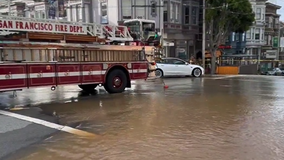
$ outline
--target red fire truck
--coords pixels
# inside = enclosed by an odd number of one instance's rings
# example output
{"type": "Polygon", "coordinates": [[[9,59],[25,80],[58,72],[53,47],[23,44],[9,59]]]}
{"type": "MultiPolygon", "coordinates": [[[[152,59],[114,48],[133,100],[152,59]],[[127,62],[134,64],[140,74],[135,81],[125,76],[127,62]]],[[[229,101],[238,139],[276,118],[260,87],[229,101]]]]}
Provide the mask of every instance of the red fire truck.
{"type": "Polygon", "coordinates": [[[130,44],[133,39],[125,26],[115,26],[74,22],[70,22],[45,19],[33,19],[20,17],[4,16],[0,16],[0,32],[1,36],[0,40],[0,91],[14,91],[26,88],[49,86],[54,91],[58,85],[77,85],[85,91],[89,92],[94,90],[97,85],[103,85],[106,90],[110,93],[119,93],[124,91],[126,87],[131,87],[130,80],[146,79],[149,71],[148,61],[146,60],[145,53],[150,51],[152,47],[108,45],[112,41],[130,44]]]}

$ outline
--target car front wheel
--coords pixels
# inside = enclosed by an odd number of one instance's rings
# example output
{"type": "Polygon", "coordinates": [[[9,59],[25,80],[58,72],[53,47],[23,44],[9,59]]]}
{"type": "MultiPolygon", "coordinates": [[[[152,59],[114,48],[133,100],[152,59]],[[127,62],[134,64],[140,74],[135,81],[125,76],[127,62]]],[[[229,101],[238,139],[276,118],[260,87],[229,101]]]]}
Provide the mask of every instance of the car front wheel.
{"type": "Polygon", "coordinates": [[[155,76],[159,78],[163,77],[163,71],[161,69],[157,69],[155,72],[155,76]]]}
{"type": "Polygon", "coordinates": [[[192,76],[197,77],[201,77],[202,76],[202,72],[200,68],[195,68],[192,72],[192,76]]]}

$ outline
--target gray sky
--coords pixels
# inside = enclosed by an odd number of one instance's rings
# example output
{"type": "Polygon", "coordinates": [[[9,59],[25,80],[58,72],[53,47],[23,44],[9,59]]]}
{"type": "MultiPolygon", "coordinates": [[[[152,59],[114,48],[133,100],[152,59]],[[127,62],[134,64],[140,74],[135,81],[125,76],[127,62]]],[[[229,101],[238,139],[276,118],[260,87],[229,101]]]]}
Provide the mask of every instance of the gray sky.
{"type": "Polygon", "coordinates": [[[284,0],[269,0],[269,2],[276,4],[280,6],[282,6],[282,8],[278,11],[279,15],[280,13],[281,15],[280,19],[283,21],[284,21],[284,0]]]}
{"type": "Polygon", "coordinates": [[[278,0],[278,5],[282,6],[282,7],[279,12],[279,14],[281,14],[280,20],[281,19],[283,22],[284,20],[284,0],[278,0]]]}

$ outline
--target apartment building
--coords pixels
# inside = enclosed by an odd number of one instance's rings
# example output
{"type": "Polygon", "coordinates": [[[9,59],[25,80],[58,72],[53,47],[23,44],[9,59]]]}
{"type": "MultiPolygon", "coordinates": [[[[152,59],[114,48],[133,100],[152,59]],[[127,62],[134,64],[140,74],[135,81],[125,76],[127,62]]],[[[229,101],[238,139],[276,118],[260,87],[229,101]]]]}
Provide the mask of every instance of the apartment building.
{"type": "Polygon", "coordinates": [[[266,7],[265,18],[266,22],[265,31],[265,38],[264,36],[265,43],[262,47],[262,59],[266,59],[275,60],[279,59],[279,46],[280,22],[280,15],[276,12],[282,7],[275,4],[268,2],[266,2],[266,7]]]}
{"type": "Polygon", "coordinates": [[[265,33],[265,16],[266,4],[267,0],[250,0],[251,4],[252,4],[252,8],[255,13],[255,21],[253,25],[246,33],[246,54],[249,58],[254,59],[260,59],[260,58],[262,54],[261,49],[262,51],[262,46],[266,43],[265,40],[264,31],[265,33]]]}
{"type": "Polygon", "coordinates": [[[199,19],[202,19],[202,15],[199,14],[202,9],[200,6],[200,0],[182,0],[178,1],[174,0],[166,0],[164,4],[165,8],[164,9],[164,28],[165,34],[164,39],[169,42],[173,42],[175,46],[169,48],[169,56],[182,57],[182,54],[186,54],[187,59],[192,55],[195,55],[196,52],[201,51],[201,46],[199,42],[198,37],[200,30],[200,23],[199,19]]]}
{"type": "Polygon", "coordinates": [[[201,50],[201,46],[197,46],[197,36],[199,32],[200,4],[200,0],[136,0],[118,0],[118,21],[139,18],[146,19],[155,20],[156,22],[157,29],[163,29],[163,35],[165,50],[167,56],[178,57],[184,57],[188,58],[193,55],[199,50],[201,50]],[[153,15],[150,7],[134,7],[137,6],[148,6],[153,2],[157,4],[158,7],[156,9],[159,14],[153,15]]]}

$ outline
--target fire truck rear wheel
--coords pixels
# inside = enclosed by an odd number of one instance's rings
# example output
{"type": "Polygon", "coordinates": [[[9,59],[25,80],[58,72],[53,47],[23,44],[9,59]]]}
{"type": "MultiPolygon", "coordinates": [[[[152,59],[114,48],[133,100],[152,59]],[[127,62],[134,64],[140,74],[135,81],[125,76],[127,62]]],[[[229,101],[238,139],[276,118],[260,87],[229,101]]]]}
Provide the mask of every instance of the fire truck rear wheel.
{"type": "Polygon", "coordinates": [[[105,81],[104,87],[106,91],[112,94],[113,93],[122,93],[125,89],[127,85],[127,77],[125,73],[120,69],[116,69],[114,70],[113,70],[107,74],[106,83],[105,81]]]}
{"type": "Polygon", "coordinates": [[[78,85],[80,89],[81,88],[83,91],[88,92],[94,92],[94,91],[97,86],[97,84],[88,84],[84,85],[78,85]]]}

